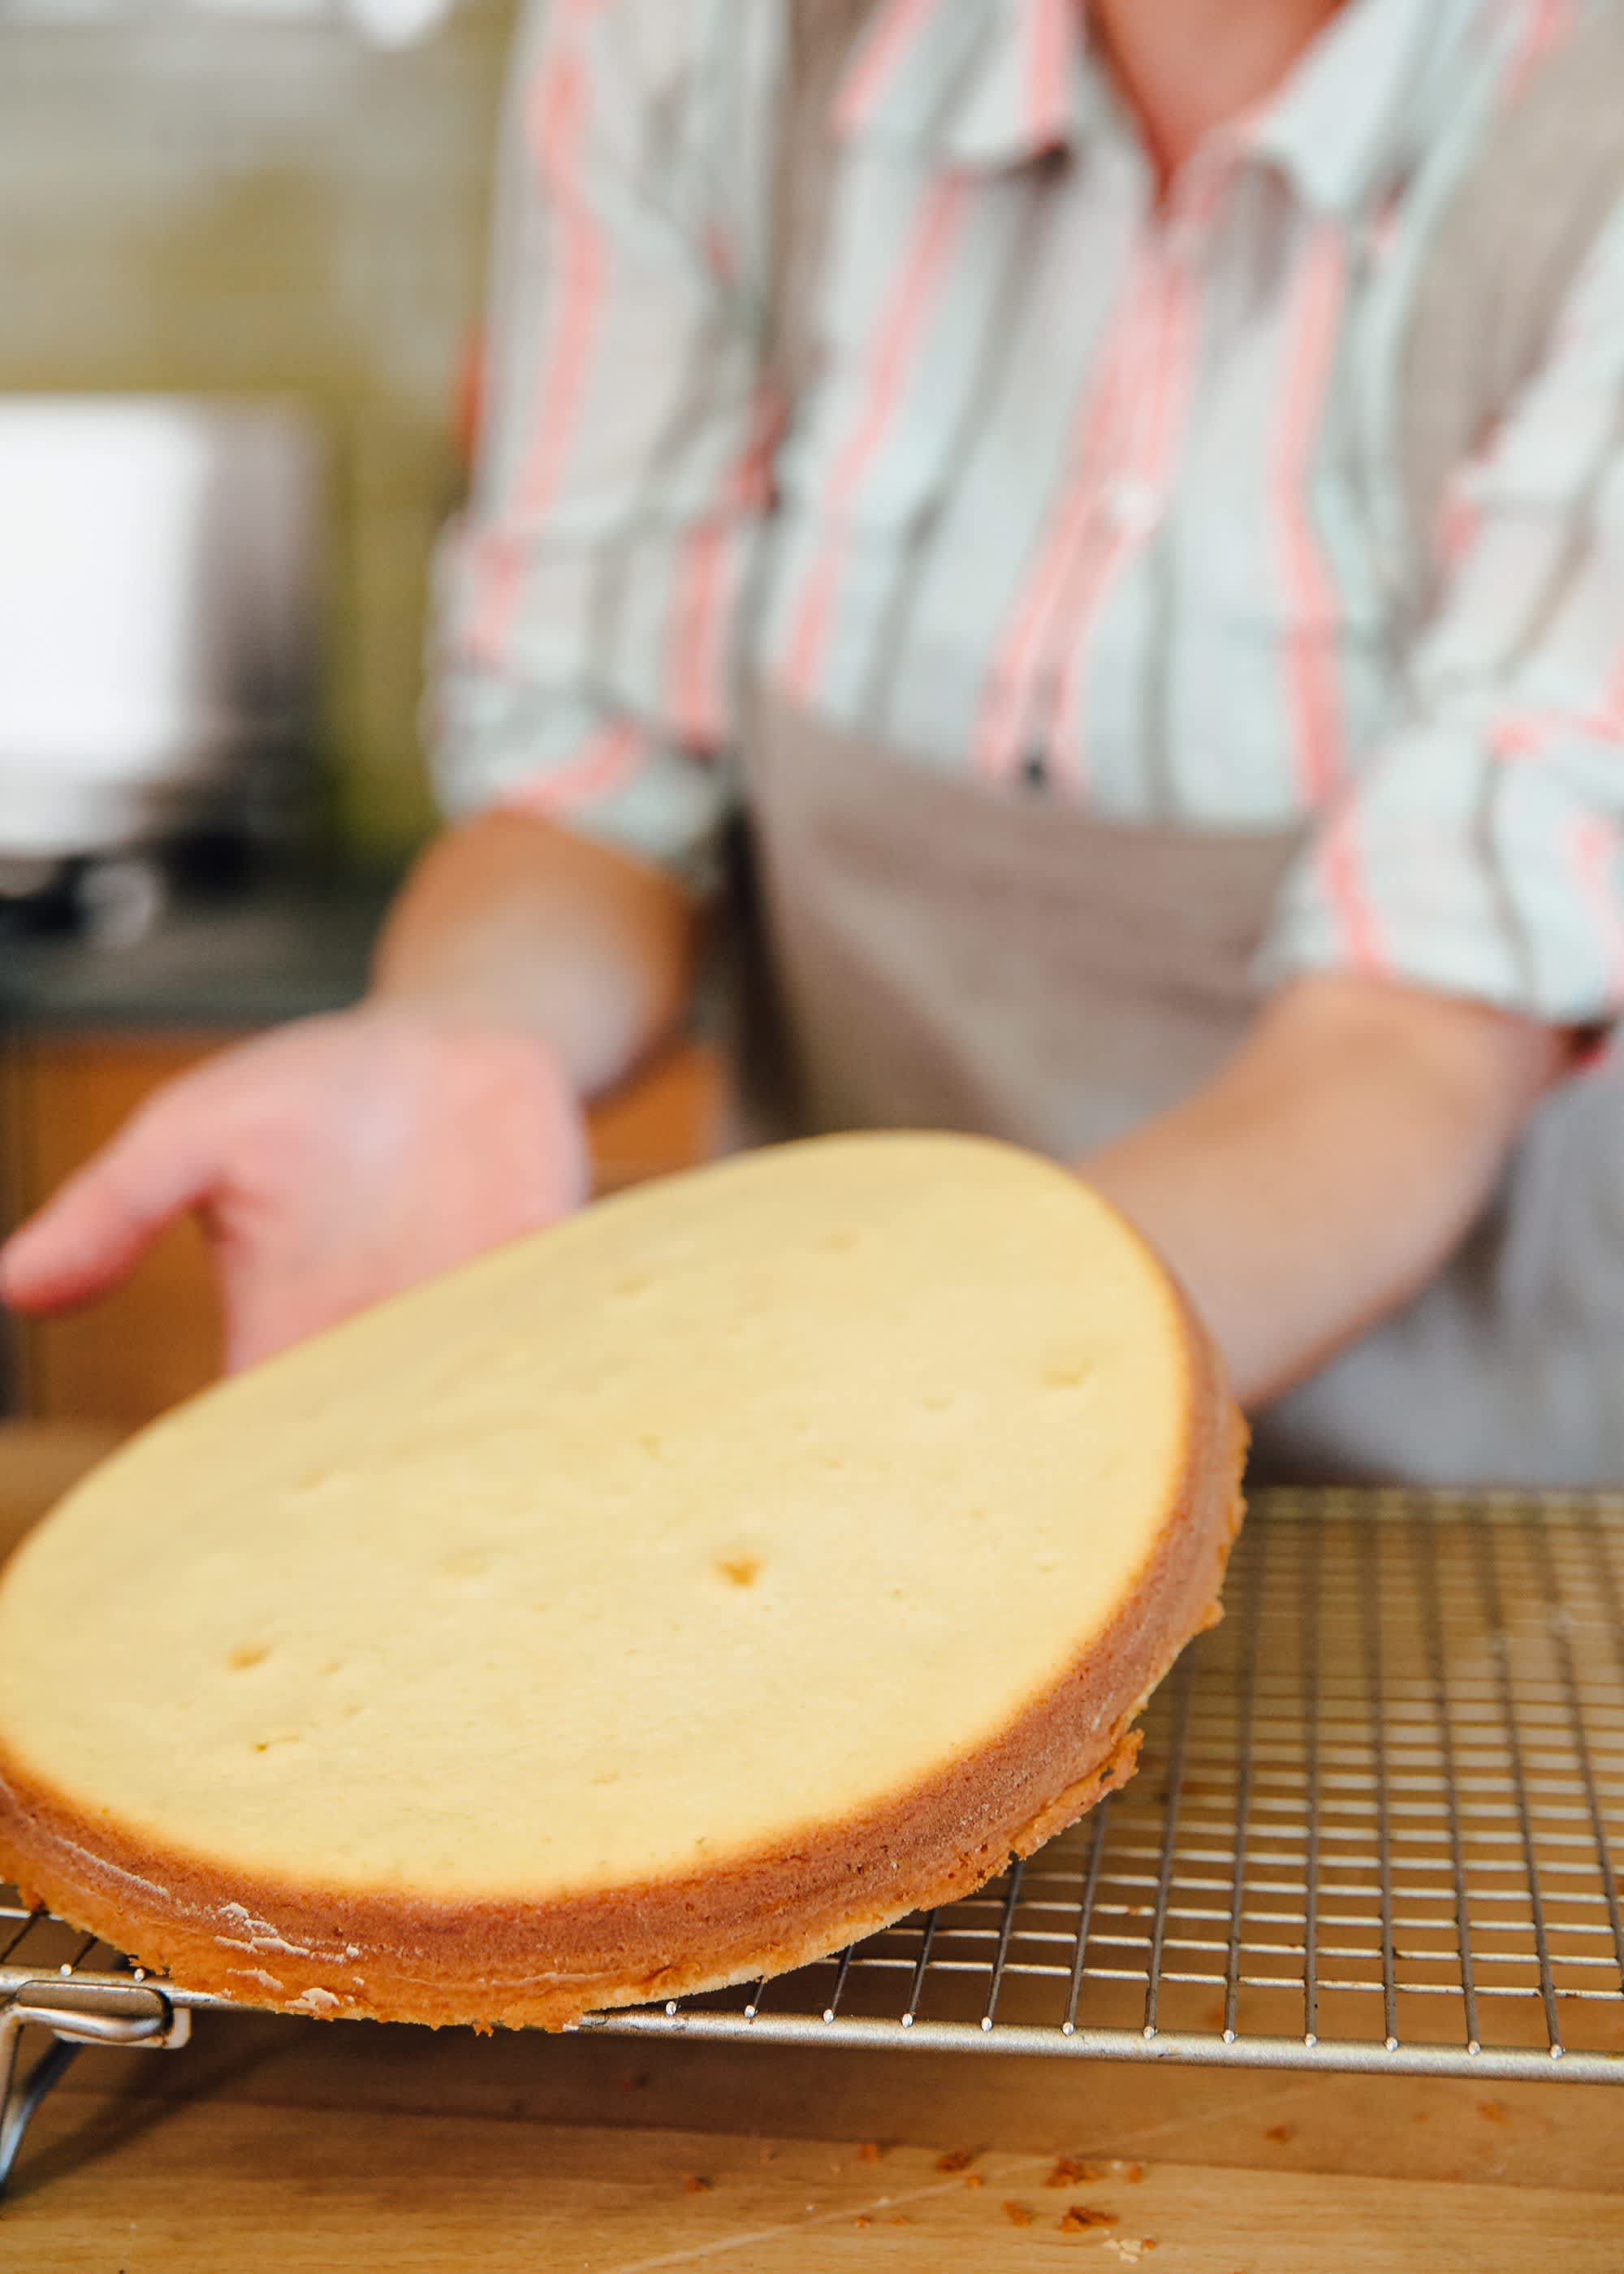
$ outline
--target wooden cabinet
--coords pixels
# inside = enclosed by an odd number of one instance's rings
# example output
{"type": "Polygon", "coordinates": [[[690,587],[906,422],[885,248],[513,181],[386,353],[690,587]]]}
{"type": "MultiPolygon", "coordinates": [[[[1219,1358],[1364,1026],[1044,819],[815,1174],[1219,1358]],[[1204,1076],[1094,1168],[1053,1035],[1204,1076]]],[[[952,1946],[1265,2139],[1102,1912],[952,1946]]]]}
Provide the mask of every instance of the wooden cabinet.
{"type": "MultiPolygon", "coordinates": [[[[124,1288],[100,1302],[46,1321],[13,1321],[11,1346],[12,1410],[31,1419],[138,1425],[212,1379],[218,1364],[218,1319],[201,1231],[190,1218],[165,1234],[124,1288]]],[[[21,1221],[115,1133],[153,1090],[221,1043],[218,1035],[69,1035],[17,1037],[5,1048],[1,1096],[7,1226],[21,1221]]]]}
{"type": "MultiPolygon", "coordinates": [[[[205,1241],[197,1223],[188,1218],[165,1234],[124,1288],[103,1300],[56,1319],[12,1321],[9,1349],[11,1410],[26,1419],[136,1427],[214,1378],[219,1364],[219,1319],[205,1241]]],[[[234,1038],[221,1033],[43,1030],[16,1032],[0,1052],[0,1155],[7,1226],[18,1224],[108,1140],[158,1086],[234,1038]]],[[[699,1160],[712,1148],[720,1112],[720,1075],[715,1055],[701,1044],[684,1044],[599,1107],[591,1118],[598,1186],[607,1191],[699,1160]]]]}

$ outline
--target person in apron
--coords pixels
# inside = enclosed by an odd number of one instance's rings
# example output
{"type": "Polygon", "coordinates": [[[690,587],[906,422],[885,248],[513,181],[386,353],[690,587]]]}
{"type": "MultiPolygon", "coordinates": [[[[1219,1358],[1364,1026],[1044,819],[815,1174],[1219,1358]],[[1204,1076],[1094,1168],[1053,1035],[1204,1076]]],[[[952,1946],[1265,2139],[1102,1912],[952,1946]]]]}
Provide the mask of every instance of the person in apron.
{"type": "Polygon", "coordinates": [[[384,935],[369,1003],[232,1052],[168,1093],[9,1246],[0,1276],[11,1301],[42,1308],[111,1284],[175,1212],[199,1207],[218,1246],[235,1363],[253,1358],[583,1197],[581,1100],[618,1081],[691,1010],[706,910],[731,892],[730,940],[750,937],[741,1130],[936,1125],[993,1133],[1077,1163],[1160,1245],[1217,1333],[1274,1473],[1553,1484],[1624,1478],[1624,1092],[1599,1043],[1624,992],[1624,19],[1614,0],[548,0],[523,27],[508,125],[489,400],[476,495],[442,554],[432,737],[454,829],[423,859],[384,935]]]}

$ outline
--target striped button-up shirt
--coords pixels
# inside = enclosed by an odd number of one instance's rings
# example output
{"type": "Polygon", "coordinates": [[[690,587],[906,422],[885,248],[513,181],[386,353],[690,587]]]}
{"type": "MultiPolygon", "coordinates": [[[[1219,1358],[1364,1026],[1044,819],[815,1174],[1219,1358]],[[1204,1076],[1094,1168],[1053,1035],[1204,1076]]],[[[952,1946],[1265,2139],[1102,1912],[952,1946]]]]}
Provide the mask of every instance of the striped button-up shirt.
{"type": "Polygon", "coordinates": [[[876,0],[838,90],[832,212],[814,300],[811,374],[782,418],[764,353],[786,0],[549,0],[521,37],[506,148],[486,433],[472,504],[442,552],[436,718],[439,779],[453,812],[503,803],[553,817],[697,877],[729,806],[739,689],[754,674],[827,719],[878,735],[919,765],[974,772],[1011,795],[1080,801],[1101,817],[1306,833],[1266,949],[1268,971],[1365,970],[1583,1024],[1624,1006],[1624,210],[1604,216],[1537,376],[1449,486],[1442,589],[1420,623],[1407,615],[1393,558],[1399,471],[1369,448],[1397,380],[1399,309],[1444,200],[1512,79],[1570,29],[1577,0],[1349,0],[1274,98],[1202,148],[1165,196],[1074,0],[876,0]]]}

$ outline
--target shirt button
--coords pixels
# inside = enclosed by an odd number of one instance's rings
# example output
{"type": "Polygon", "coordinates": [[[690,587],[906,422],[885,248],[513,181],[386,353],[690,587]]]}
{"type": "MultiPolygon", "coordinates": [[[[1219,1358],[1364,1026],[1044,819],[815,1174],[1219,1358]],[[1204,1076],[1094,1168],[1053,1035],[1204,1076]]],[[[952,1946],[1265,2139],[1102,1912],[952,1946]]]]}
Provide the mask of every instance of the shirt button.
{"type": "Polygon", "coordinates": [[[1142,537],[1150,533],[1162,516],[1162,499],[1152,484],[1136,477],[1122,476],[1106,485],[1102,501],[1104,517],[1112,527],[1125,536],[1142,537]]]}

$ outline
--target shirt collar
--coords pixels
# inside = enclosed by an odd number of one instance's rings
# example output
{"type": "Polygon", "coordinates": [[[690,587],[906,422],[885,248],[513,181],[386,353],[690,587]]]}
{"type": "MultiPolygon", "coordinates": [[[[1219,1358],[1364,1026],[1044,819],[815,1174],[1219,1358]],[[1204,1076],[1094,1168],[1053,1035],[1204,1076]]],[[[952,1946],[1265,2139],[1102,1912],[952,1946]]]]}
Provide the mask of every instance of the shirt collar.
{"type": "Polygon", "coordinates": [[[1459,99],[1466,51],[1476,21],[1484,14],[1482,0],[1348,0],[1268,102],[1235,129],[1237,154],[1280,169],[1312,207],[1349,219],[1378,205],[1411,171],[1440,122],[1440,100],[1459,99]]]}
{"type": "MultiPolygon", "coordinates": [[[[1122,107],[1091,51],[1085,13],[1073,0],[883,0],[850,62],[837,105],[837,120],[846,135],[926,147],[944,164],[990,170],[1019,164],[1120,127],[1122,107]]],[[[1494,0],[1349,0],[1267,104],[1230,130],[1234,154],[1279,169],[1314,208],[1350,216],[1381,199],[1414,164],[1458,75],[1463,46],[1494,0]]]]}
{"type": "Polygon", "coordinates": [[[1073,0],[881,0],[851,59],[836,104],[837,124],[849,137],[923,147],[946,165],[991,170],[1027,162],[1049,149],[1070,147],[1102,121],[1108,100],[1089,53],[1085,19],[1073,0]]]}

